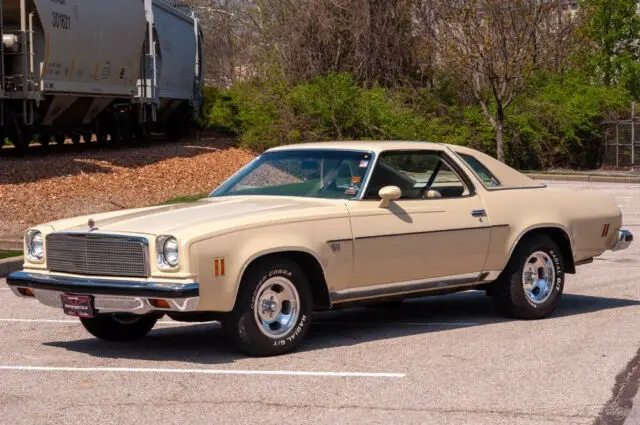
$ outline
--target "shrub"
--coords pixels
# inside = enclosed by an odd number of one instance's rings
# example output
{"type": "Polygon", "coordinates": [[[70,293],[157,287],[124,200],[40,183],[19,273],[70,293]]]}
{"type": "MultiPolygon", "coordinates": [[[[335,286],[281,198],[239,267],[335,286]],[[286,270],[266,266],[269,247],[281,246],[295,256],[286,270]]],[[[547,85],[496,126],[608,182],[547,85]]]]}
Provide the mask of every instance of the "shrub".
{"type": "Polygon", "coordinates": [[[531,84],[529,92],[519,98],[514,105],[508,126],[513,164],[525,168],[545,168],[553,166],[583,167],[592,168],[599,166],[602,145],[601,126],[603,120],[621,110],[628,108],[631,101],[629,93],[622,87],[607,87],[592,85],[584,75],[573,73],[562,75],[540,75],[531,84]]]}
{"type": "MultiPolygon", "coordinates": [[[[237,136],[243,145],[258,151],[282,144],[323,140],[360,140],[364,139],[423,140],[469,146],[495,155],[495,133],[477,105],[465,103],[456,97],[452,83],[447,81],[433,88],[414,89],[409,87],[385,88],[375,85],[365,89],[348,73],[331,73],[291,87],[279,78],[238,83],[228,90],[206,89],[202,123],[205,127],[237,136]]],[[[604,117],[628,106],[631,98],[625,89],[592,85],[585,76],[575,73],[561,75],[540,73],[532,79],[529,90],[521,95],[510,107],[505,129],[507,162],[517,167],[533,169],[553,166],[594,167],[599,163],[601,142],[600,125],[604,117]]]]}

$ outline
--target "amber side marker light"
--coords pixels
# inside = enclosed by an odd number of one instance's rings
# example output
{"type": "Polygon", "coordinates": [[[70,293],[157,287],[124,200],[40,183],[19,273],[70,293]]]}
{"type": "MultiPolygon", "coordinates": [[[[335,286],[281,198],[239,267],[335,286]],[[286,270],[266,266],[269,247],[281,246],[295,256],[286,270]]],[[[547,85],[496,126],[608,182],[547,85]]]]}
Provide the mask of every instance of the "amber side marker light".
{"type": "Polygon", "coordinates": [[[34,297],[34,295],[33,291],[29,288],[18,288],[18,292],[24,296],[29,297],[34,297]]]}
{"type": "Polygon", "coordinates": [[[153,307],[158,308],[168,309],[171,307],[170,306],[167,300],[163,299],[149,299],[149,302],[153,307]]]}

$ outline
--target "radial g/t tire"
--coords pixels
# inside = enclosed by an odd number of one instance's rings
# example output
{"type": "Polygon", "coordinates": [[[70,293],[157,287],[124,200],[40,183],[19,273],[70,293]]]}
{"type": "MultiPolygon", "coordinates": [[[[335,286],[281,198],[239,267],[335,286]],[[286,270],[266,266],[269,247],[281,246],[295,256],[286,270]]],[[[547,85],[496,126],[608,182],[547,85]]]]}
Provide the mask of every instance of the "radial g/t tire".
{"type": "Polygon", "coordinates": [[[94,336],[100,339],[108,341],[129,341],[139,339],[145,336],[154,326],[157,320],[157,316],[145,315],[115,314],[99,314],[93,318],[81,318],[81,322],[85,329],[94,336]]]}
{"type": "Polygon", "coordinates": [[[270,356],[282,354],[293,350],[304,338],[311,324],[312,295],[308,279],[296,263],[285,258],[274,258],[261,262],[252,267],[245,273],[233,311],[225,316],[222,321],[227,338],[239,350],[254,356],[270,356]],[[286,318],[289,315],[289,320],[278,321],[278,318],[286,318]]]}
{"type": "Polygon", "coordinates": [[[522,319],[540,319],[551,315],[560,303],[564,285],[565,269],[562,255],[556,243],[546,235],[533,235],[520,241],[502,274],[496,282],[493,291],[493,297],[499,309],[507,316],[522,319]],[[541,279],[544,275],[548,279],[541,279]]]}

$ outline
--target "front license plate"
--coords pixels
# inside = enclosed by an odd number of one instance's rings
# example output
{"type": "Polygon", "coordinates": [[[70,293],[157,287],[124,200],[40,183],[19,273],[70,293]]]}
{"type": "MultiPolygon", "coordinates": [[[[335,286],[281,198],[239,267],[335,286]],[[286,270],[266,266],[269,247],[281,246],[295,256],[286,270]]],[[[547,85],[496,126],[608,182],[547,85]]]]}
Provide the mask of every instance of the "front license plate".
{"type": "Polygon", "coordinates": [[[62,294],[61,297],[63,310],[65,314],[83,318],[90,318],[94,317],[93,301],[91,295],[72,295],[62,294]]]}

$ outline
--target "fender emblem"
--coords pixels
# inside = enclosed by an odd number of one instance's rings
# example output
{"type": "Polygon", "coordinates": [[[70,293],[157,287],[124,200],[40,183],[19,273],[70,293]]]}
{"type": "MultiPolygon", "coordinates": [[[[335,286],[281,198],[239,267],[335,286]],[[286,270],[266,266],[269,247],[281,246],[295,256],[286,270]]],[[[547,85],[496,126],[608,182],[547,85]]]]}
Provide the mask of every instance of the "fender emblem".
{"type": "Polygon", "coordinates": [[[92,231],[99,230],[96,226],[96,224],[93,218],[90,218],[88,221],[89,230],[90,232],[92,231]]]}

